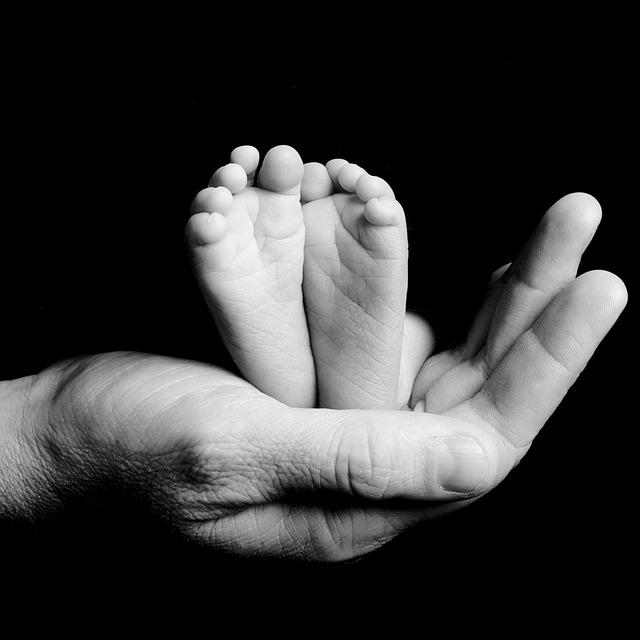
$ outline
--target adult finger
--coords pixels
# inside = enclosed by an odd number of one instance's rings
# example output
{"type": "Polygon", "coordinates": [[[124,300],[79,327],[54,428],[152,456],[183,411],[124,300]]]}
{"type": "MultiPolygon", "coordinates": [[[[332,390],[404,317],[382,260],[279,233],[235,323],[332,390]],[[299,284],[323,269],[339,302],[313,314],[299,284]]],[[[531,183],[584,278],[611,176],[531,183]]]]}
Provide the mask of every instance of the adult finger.
{"type": "Polygon", "coordinates": [[[583,254],[594,235],[602,216],[600,205],[592,196],[582,193],[573,193],[562,198],[549,209],[513,264],[503,276],[504,287],[495,309],[488,334],[484,358],[489,369],[496,365],[519,336],[530,327],[537,317],[561,289],[575,278],[583,254]]]}
{"type": "Polygon", "coordinates": [[[480,390],[474,397],[449,411],[449,415],[469,420],[481,420],[494,427],[515,447],[521,449],[527,447],[553,412],[585,366],[626,305],[627,295],[625,286],[617,276],[604,271],[593,271],[582,275],[568,285],[557,295],[531,327],[521,335],[480,390]]]}
{"type": "Polygon", "coordinates": [[[530,326],[559,291],[575,278],[582,255],[594,234],[601,217],[600,207],[596,200],[587,194],[576,193],[566,196],[553,205],[544,216],[534,233],[514,262],[493,285],[472,326],[462,352],[461,362],[442,377],[426,391],[426,411],[441,413],[470,397],[477,392],[513,344],[530,326]]]}

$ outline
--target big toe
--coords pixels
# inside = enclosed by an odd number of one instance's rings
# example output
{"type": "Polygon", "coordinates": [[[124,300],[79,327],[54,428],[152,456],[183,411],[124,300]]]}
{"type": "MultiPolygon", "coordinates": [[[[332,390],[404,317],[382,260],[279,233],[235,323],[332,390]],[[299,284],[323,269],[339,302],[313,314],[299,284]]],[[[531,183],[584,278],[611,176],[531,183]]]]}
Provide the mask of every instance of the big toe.
{"type": "Polygon", "coordinates": [[[303,161],[297,151],[288,145],[281,145],[273,148],[265,155],[262,167],[259,174],[259,185],[263,188],[283,194],[298,194],[304,173],[303,161]]]}

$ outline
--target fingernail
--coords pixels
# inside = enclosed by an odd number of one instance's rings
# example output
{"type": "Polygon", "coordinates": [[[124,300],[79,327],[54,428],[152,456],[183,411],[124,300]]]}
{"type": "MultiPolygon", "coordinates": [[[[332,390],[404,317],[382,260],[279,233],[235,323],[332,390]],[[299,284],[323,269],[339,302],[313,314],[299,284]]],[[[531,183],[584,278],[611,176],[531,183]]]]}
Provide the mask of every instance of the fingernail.
{"type": "Polygon", "coordinates": [[[487,479],[489,468],[485,452],[476,440],[469,437],[461,436],[444,438],[438,445],[438,465],[437,470],[439,483],[445,491],[464,494],[476,492],[487,479]]]}

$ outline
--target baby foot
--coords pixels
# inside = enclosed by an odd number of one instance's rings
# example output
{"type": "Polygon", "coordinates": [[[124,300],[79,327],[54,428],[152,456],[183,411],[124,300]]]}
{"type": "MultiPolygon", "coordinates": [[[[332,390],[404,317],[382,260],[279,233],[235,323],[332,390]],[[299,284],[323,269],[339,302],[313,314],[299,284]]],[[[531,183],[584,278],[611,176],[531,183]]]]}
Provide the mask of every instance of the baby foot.
{"type": "Polygon", "coordinates": [[[303,288],[312,347],[316,368],[320,406],[335,408],[392,408],[396,406],[407,286],[407,233],[403,210],[385,180],[368,175],[362,168],[342,160],[332,160],[326,166],[316,163],[306,164],[302,187],[303,211],[306,233],[303,288]]]}
{"type": "Polygon", "coordinates": [[[300,190],[304,169],[299,154],[289,146],[274,147],[266,155],[254,187],[254,177],[259,161],[259,153],[253,146],[235,148],[231,155],[231,163],[217,170],[210,181],[210,186],[197,194],[192,205],[193,214],[187,224],[186,235],[195,273],[223,340],[242,373],[250,382],[267,394],[291,406],[313,407],[316,395],[314,367],[303,303],[302,286],[305,232],[300,201],[300,190]]]}

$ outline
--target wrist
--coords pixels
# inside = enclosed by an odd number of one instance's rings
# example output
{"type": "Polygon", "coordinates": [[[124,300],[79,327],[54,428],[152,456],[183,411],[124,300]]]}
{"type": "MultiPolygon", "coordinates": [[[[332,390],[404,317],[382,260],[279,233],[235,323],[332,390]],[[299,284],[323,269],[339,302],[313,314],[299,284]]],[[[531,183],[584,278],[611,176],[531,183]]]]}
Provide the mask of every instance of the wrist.
{"type": "Polygon", "coordinates": [[[49,484],[45,458],[39,453],[37,434],[45,430],[48,400],[45,386],[37,374],[14,380],[0,382],[0,520],[35,521],[43,513],[51,510],[55,503],[55,497],[49,484]]]}
{"type": "Polygon", "coordinates": [[[91,448],[83,443],[81,435],[89,420],[76,402],[70,403],[69,398],[75,396],[66,392],[77,376],[75,362],[54,365],[38,374],[0,383],[0,520],[33,522],[45,520],[68,506],[71,501],[85,493],[90,485],[88,471],[94,476],[99,469],[92,459],[91,448]]]}

